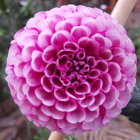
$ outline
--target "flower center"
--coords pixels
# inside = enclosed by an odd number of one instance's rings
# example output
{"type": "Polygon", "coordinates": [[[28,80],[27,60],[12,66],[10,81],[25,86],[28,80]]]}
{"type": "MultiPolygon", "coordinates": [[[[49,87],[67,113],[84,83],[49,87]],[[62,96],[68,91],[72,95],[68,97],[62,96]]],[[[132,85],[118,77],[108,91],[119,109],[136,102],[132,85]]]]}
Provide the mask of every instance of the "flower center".
{"type": "Polygon", "coordinates": [[[89,78],[90,74],[91,76],[96,75],[97,72],[96,71],[94,75],[93,73],[94,73],[92,69],[95,67],[95,60],[94,56],[87,56],[84,50],[80,50],[79,48],[79,50],[75,52],[68,50],[62,50],[58,53],[58,57],[57,61],[58,65],[58,70],[57,74],[63,82],[71,83],[73,85],[80,83],[87,80],[89,78]]]}

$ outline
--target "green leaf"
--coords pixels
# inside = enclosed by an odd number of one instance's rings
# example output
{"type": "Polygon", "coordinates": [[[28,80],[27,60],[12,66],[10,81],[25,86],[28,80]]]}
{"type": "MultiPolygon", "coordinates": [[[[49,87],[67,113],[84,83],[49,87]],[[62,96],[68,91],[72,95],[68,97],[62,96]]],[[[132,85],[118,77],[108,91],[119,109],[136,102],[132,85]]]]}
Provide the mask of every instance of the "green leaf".
{"type": "Polygon", "coordinates": [[[0,28],[0,37],[4,35],[5,34],[5,30],[0,28]]]}
{"type": "Polygon", "coordinates": [[[134,40],[139,37],[140,37],[140,27],[135,27],[137,28],[132,28],[134,29],[130,30],[128,34],[131,39],[134,40]]]}
{"type": "Polygon", "coordinates": [[[5,0],[0,0],[0,9],[4,12],[6,12],[7,8],[7,4],[6,4],[5,0]]]}
{"type": "Polygon", "coordinates": [[[134,42],[134,45],[138,47],[140,47],[140,37],[138,40],[137,38],[134,42]]]}

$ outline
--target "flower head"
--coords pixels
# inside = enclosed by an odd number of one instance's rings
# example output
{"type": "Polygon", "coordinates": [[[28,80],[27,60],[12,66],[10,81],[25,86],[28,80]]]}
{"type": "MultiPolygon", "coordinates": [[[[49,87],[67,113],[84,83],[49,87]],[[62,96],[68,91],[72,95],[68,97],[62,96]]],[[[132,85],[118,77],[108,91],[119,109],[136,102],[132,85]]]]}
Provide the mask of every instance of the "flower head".
{"type": "Polygon", "coordinates": [[[94,9],[83,6],[66,5],[59,8],[55,8],[46,12],[39,12],[27,22],[26,26],[15,34],[14,39],[11,43],[11,45],[8,56],[6,70],[7,75],[6,79],[8,83],[12,96],[15,102],[19,107],[22,113],[37,126],[45,127],[52,131],[57,130],[57,131],[69,134],[74,133],[80,133],[84,131],[95,130],[108,123],[113,118],[119,115],[121,111],[121,109],[125,107],[131,98],[131,93],[135,84],[136,66],[136,56],[134,52],[134,47],[127,35],[123,27],[120,25],[106,13],[104,13],[100,10],[95,8],[94,9]]]}

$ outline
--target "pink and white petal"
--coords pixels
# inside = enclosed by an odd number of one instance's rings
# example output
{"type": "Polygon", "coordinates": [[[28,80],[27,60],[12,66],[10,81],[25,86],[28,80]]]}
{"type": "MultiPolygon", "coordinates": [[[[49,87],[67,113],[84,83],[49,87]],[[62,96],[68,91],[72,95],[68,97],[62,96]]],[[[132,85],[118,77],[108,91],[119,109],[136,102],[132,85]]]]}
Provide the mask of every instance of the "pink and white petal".
{"type": "Polygon", "coordinates": [[[92,122],[93,120],[99,116],[99,109],[95,110],[96,111],[91,111],[88,109],[86,109],[86,117],[85,122],[92,122]]]}
{"type": "Polygon", "coordinates": [[[41,73],[36,72],[32,70],[31,70],[27,73],[26,78],[27,84],[29,84],[31,86],[37,86],[41,84],[41,82],[40,81],[43,74],[41,73]]]}
{"type": "Polygon", "coordinates": [[[103,84],[102,80],[97,78],[98,79],[96,79],[92,82],[91,82],[90,86],[91,84],[91,94],[95,96],[96,95],[98,94],[101,89],[103,84]]]}
{"type": "Polygon", "coordinates": [[[51,39],[51,43],[54,45],[63,45],[66,41],[70,40],[70,33],[68,31],[62,30],[60,31],[59,31],[53,34],[52,38],[51,39]]]}
{"type": "Polygon", "coordinates": [[[27,96],[28,101],[34,106],[38,106],[37,107],[41,105],[41,101],[39,100],[35,94],[35,92],[34,88],[30,88],[28,93],[27,96]]]}
{"type": "Polygon", "coordinates": [[[48,77],[50,77],[54,76],[56,71],[57,67],[55,62],[51,62],[53,63],[48,63],[45,68],[45,75],[48,77]]]}
{"type": "Polygon", "coordinates": [[[42,76],[41,81],[42,86],[45,91],[50,92],[53,90],[53,85],[51,83],[49,78],[45,76],[42,76]]]}
{"type": "Polygon", "coordinates": [[[88,82],[84,82],[79,84],[75,87],[75,90],[74,90],[76,94],[81,95],[86,94],[90,92],[90,86],[88,82]]]}
{"type": "Polygon", "coordinates": [[[112,80],[110,75],[106,73],[102,75],[102,77],[103,85],[101,90],[106,93],[107,92],[109,91],[112,84],[112,80]]]}
{"type": "Polygon", "coordinates": [[[36,49],[36,45],[34,41],[29,41],[28,44],[27,44],[23,47],[22,52],[21,54],[24,61],[27,62],[31,60],[32,52],[36,49]]]}
{"type": "Polygon", "coordinates": [[[69,96],[67,95],[65,90],[63,89],[55,89],[54,91],[54,95],[57,100],[60,101],[68,101],[69,100],[69,96]]]}
{"type": "Polygon", "coordinates": [[[80,26],[76,26],[72,28],[71,33],[75,38],[87,37],[90,36],[91,32],[88,27],[82,25],[80,26]]]}
{"type": "Polygon", "coordinates": [[[50,93],[47,92],[41,87],[35,89],[35,94],[36,96],[44,105],[49,106],[53,106],[55,102],[55,99],[53,93],[50,92],[50,93]]]}
{"type": "Polygon", "coordinates": [[[84,109],[79,107],[77,108],[76,109],[76,110],[69,112],[67,112],[66,117],[67,121],[71,123],[79,123],[85,120],[86,114],[84,109]]]}
{"type": "Polygon", "coordinates": [[[77,107],[77,105],[75,101],[74,100],[70,100],[68,101],[57,101],[55,105],[56,109],[63,112],[69,112],[74,111],[77,107]]]}
{"type": "Polygon", "coordinates": [[[23,100],[21,104],[19,105],[20,107],[20,111],[25,115],[30,114],[32,109],[32,104],[27,100],[23,100]]]}
{"type": "Polygon", "coordinates": [[[108,72],[110,75],[112,79],[112,81],[115,81],[116,82],[120,80],[122,76],[121,72],[121,68],[120,68],[119,64],[118,64],[114,62],[109,62],[109,68],[108,72]]]}
{"type": "Polygon", "coordinates": [[[42,58],[42,53],[41,52],[36,50],[37,51],[33,51],[32,55],[31,66],[34,71],[39,72],[43,72],[45,68],[45,63],[42,58]]]}
{"type": "Polygon", "coordinates": [[[39,34],[38,39],[38,44],[41,49],[45,49],[47,47],[51,44],[51,39],[52,35],[53,35],[51,30],[49,29],[45,29],[47,30],[44,30],[39,34]]]}
{"type": "Polygon", "coordinates": [[[41,111],[45,114],[52,117],[53,118],[59,120],[63,119],[65,115],[65,113],[57,110],[55,107],[41,106],[41,111]]]}

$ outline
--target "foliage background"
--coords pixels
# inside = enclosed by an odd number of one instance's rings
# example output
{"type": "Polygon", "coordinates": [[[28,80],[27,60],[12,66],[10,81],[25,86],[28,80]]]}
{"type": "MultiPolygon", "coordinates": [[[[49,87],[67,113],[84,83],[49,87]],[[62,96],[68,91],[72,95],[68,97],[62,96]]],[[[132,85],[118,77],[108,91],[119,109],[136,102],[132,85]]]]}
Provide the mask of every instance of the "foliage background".
{"type": "MultiPolygon", "coordinates": [[[[10,42],[12,39],[12,37],[17,30],[24,27],[25,24],[28,19],[33,16],[36,12],[45,10],[45,11],[57,6],[59,6],[62,4],[72,3],[77,4],[82,4],[93,7],[99,7],[101,3],[104,0],[97,0],[99,1],[93,0],[78,0],[66,0],[68,1],[62,0],[14,0],[0,0],[0,102],[2,102],[10,98],[10,94],[6,83],[4,77],[5,79],[5,64],[8,51],[8,50],[10,46],[10,42]]],[[[132,39],[134,44],[136,48],[136,52],[138,59],[138,69],[137,80],[139,84],[140,66],[140,27],[137,28],[133,29],[129,32],[130,39],[131,38],[132,39]]],[[[27,122],[26,126],[30,132],[29,137],[32,137],[33,140],[44,140],[48,138],[49,134],[50,133],[41,128],[34,128],[34,126],[28,122],[27,122]]],[[[9,115],[10,114],[8,113],[4,116],[4,112],[0,111],[0,113],[2,112],[3,114],[0,114],[0,116],[1,116],[5,117],[9,115]]],[[[68,137],[67,139],[72,140],[72,137],[68,137]]],[[[0,109],[1,111],[1,107],[0,105],[0,109]]]]}

